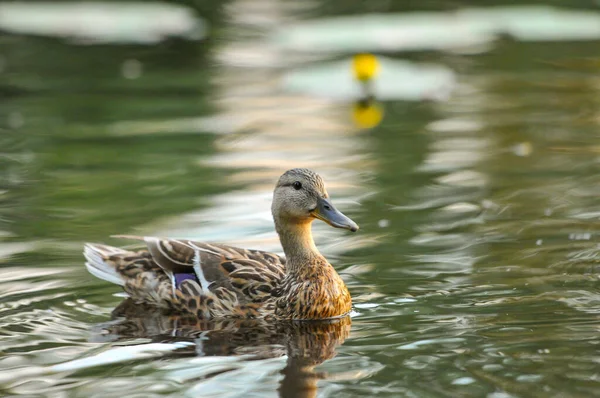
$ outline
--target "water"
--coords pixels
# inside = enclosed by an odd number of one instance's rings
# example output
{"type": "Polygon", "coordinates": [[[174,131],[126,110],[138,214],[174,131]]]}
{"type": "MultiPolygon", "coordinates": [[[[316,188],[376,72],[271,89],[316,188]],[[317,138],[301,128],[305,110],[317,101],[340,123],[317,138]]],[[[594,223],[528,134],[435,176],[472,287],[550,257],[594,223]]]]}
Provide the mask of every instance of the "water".
{"type": "Polygon", "coordinates": [[[34,36],[14,32],[0,36],[1,141],[0,252],[0,392],[8,396],[233,396],[580,397],[600,396],[598,357],[600,319],[598,207],[599,147],[596,138],[600,117],[599,38],[594,32],[598,6],[581,1],[571,6],[590,7],[583,14],[537,8],[530,10],[481,9],[460,14],[461,22],[441,35],[435,30],[456,16],[442,2],[423,5],[430,15],[406,18],[408,7],[381,2],[360,6],[341,1],[295,5],[264,0],[172,10],[178,29],[140,23],[138,34],[110,25],[92,37],[64,22],[47,27],[38,23],[34,36]],[[234,322],[194,323],[129,306],[117,288],[92,277],[83,269],[82,242],[124,243],[108,236],[123,233],[185,237],[280,251],[269,213],[272,185],[282,170],[298,166],[310,167],[325,176],[333,202],[362,226],[356,235],[314,225],[318,245],[343,276],[355,300],[351,322],[262,326],[234,322]],[[352,53],[367,50],[381,53],[381,77],[374,85],[378,117],[367,117],[370,130],[357,113],[361,92],[349,69],[352,53]],[[351,15],[362,17],[363,24],[334,17],[351,15]],[[410,36],[404,29],[414,23],[417,34],[410,36]],[[372,16],[391,9],[394,16],[372,16]]]}

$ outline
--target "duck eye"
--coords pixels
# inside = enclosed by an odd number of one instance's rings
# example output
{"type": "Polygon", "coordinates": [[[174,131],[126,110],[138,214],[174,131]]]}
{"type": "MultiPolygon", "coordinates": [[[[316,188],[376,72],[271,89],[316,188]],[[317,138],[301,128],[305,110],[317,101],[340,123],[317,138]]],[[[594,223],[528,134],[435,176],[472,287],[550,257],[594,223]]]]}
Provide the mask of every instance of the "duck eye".
{"type": "Polygon", "coordinates": [[[302,186],[301,182],[297,181],[292,184],[292,185],[295,190],[299,190],[303,187],[302,186]]]}

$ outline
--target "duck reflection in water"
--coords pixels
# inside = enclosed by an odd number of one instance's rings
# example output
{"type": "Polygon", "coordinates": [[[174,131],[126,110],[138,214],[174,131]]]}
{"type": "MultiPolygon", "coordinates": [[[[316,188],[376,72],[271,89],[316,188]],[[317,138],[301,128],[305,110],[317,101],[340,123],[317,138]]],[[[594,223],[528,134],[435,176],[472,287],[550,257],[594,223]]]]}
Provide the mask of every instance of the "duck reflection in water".
{"type": "Polygon", "coordinates": [[[189,347],[173,352],[178,356],[225,356],[248,355],[253,359],[261,359],[281,357],[287,355],[286,365],[281,371],[283,378],[278,389],[280,397],[313,397],[317,395],[317,384],[319,380],[326,378],[327,374],[315,371],[315,367],[336,355],[336,348],[344,342],[350,332],[352,319],[348,316],[329,320],[268,322],[261,319],[235,319],[201,320],[191,316],[176,316],[157,313],[154,307],[140,304],[128,298],[112,312],[113,321],[97,325],[93,341],[124,341],[141,338],[149,339],[154,343],[192,342],[189,347]]]}

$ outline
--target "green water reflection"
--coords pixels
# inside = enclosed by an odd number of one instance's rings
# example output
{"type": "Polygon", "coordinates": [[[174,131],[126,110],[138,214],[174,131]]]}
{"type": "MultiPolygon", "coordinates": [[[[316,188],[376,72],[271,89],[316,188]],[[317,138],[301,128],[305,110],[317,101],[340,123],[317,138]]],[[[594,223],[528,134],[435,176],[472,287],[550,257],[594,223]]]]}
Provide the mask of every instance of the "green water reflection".
{"type": "MultiPolygon", "coordinates": [[[[600,396],[597,360],[600,298],[598,275],[598,125],[600,121],[599,40],[524,42],[505,36],[476,51],[387,51],[386,58],[441,65],[457,75],[451,96],[411,102],[391,99],[380,102],[385,115],[377,126],[366,131],[353,124],[354,98],[284,91],[285,76],[351,58],[351,53],[301,50],[275,46],[268,35],[274,29],[307,19],[374,12],[414,10],[390,3],[326,2],[294,7],[275,2],[230,2],[218,7],[188,2],[210,25],[208,38],[197,41],[174,38],[152,45],[78,45],[43,37],[0,34],[0,159],[0,392],[7,395],[44,396],[162,396],[166,395],[215,396],[297,396],[581,397],[600,396]],[[192,237],[279,251],[269,212],[272,184],[283,170],[304,165],[324,174],[337,204],[362,226],[359,234],[350,236],[317,224],[317,243],[346,280],[356,303],[350,334],[315,342],[316,331],[254,333],[238,325],[203,325],[199,329],[151,314],[130,316],[126,321],[111,320],[111,311],[123,301],[118,289],[85,273],[80,247],[85,240],[118,243],[107,236],[122,233],[192,237]],[[145,344],[183,344],[172,349],[141,354],[145,344]],[[92,362],[106,352],[115,362],[92,362]],[[60,363],[73,368],[50,368],[60,363]]],[[[446,3],[428,2],[424,10],[447,11],[446,3]]],[[[571,7],[595,7],[581,0],[571,7]]]]}

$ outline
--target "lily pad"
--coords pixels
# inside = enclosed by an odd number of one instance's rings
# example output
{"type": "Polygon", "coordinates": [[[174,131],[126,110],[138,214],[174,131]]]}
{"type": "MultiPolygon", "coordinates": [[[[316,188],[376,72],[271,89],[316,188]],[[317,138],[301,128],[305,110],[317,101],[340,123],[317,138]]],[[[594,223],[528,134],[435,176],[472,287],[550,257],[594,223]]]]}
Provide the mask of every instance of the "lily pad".
{"type": "MultiPolygon", "coordinates": [[[[379,65],[379,72],[376,78],[369,82],[369,94],[373,95],[380,100],[392,100],[396,99],[411,100],[439,100],[447,98],[456,84],[456,76],[452,70],[443,66],[432,64],[421,64],[390,59],[385,57],[378,57],[379,65]]],[[[283,78],[283,86],[287,91],[342,100],[361,98],[365,95],[365,86],[354,78],[352,70],[352,59],[325,64],[321,64],[292,71],[283,78]]]]}
{"type": "Polygon", "coordinates": [[[535,41],[600,40],[600,13],[588,10],[582,11],[568,10],[544,6],[512,6],[464,9],[454,12],[418,12],[395,14],[376,14],[330,18],[303,22],[283,28],[274,36],[275,42],[283,47],[298,50],[325,52],[337,51],[352,52],[368,51],[372,52],[428,50],[471,51],[475,49],[479,51],[501,35],[508,35],[518,40],[535,41]]]}
{"type": "Polygon", "coordinates": [[[170,37],[178,37],[194,40],[202,39],[206,33],[205,23],[195,15],[191,8],[166,3],[138,2],[43,2],[8,2],[0,5],[0,29],[11,33],[66,38],[79,43],[153,44],[170,37]]]}

